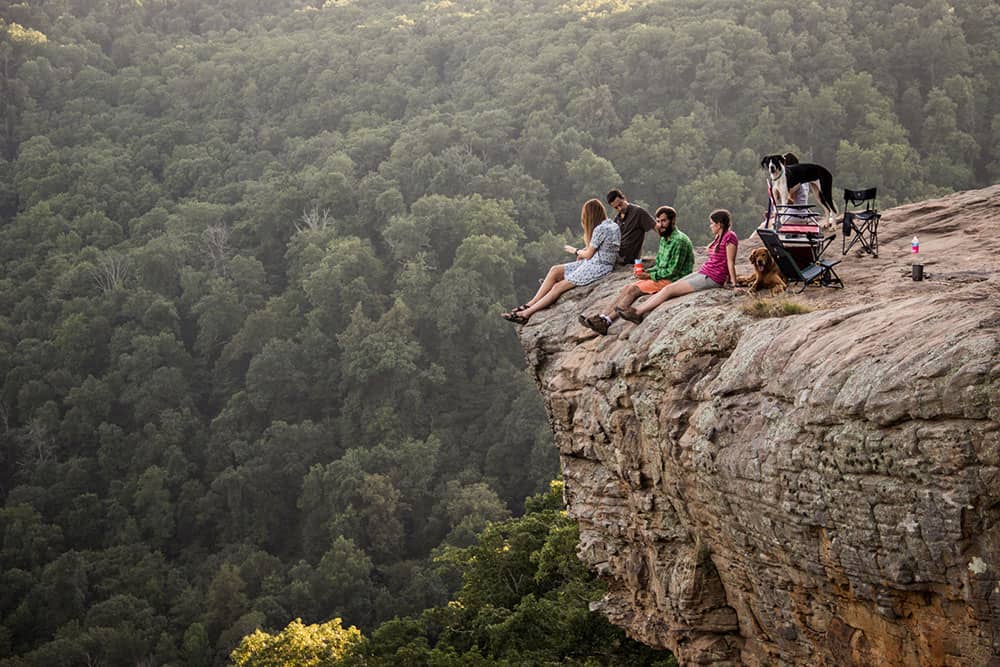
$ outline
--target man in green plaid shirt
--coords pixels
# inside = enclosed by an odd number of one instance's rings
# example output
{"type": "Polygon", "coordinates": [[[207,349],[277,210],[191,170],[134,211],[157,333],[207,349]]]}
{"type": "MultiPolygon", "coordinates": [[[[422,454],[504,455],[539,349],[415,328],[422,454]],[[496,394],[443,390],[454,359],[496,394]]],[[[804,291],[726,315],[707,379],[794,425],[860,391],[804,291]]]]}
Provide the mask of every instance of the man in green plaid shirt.
{"type": "MultiPolygon", "coordinates": [[[[655,228],[661,237],[657,254],[653,266],[639,274],[639,280],[623,288],[616,298],[614,305],[623,309],[628,308],[636,299],[645,294],[654,294],[671,283],[691,273],[694,265],[694,252],[692,243],[688,236],[676,228],[676,212],[671,206],[662,206],[656,210],[655,221],[655,228]]],[[[618,316],[616,309],[612,307],[609,314],[602,313],[591,317],[580,315],[579,319],[581,324],[605,336],[610,326],[618,316]]]]}

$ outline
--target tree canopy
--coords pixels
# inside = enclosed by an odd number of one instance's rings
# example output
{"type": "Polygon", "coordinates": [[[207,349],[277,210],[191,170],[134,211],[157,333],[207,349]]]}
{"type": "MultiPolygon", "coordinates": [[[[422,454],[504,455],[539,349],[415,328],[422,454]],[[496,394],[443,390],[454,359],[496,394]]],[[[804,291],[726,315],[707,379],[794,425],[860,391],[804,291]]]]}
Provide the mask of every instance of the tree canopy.
{"type": "MultiPolygon", "coordinates": [[[[516,568],[527,588],[507,597],[465,560],[471,589],[432,556],[499,542],[528,495],[544,490],[558,468],[545,413],[514,336],[497,314],[530,295],[565,243],[579,244],[581,201],[617,187],[648,208],[671,203],[696,242],[706,242],[703,219],[713,207],[730,208],[741,237],[758,224],[766,206],[759,156],[789,150],[832,169],[836,187],[878,187],[882,207],[993,182],[1000,174],[1000,10],[992,0],[779,4],[769,0],[441,0],[278,0],[261,4],[227,0],[0,2],[0,653],[0,665],[220,664],[255,630],[276,638],[296,618],[305,629],[339,617],[380,645],[417,650],[404,636],[450,655],[512,660],[559,605],[557,586],[544,583],[546,540],[570,541],[572,529],[526,517],[516,554],[543,554],[496,566],[516,568]],[[432,638],[424,611],[465,622],[491,644],[432,638]]],[[[547,656],[571,655],[539,638],[547,656]]]]}

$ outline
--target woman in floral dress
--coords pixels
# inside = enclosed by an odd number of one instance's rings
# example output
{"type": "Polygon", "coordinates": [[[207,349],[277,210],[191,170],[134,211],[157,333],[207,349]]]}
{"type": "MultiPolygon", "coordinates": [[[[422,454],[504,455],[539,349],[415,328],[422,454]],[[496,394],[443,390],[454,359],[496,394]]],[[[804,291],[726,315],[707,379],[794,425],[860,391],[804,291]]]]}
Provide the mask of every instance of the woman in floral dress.
{"type": "Polygon", "coordinates": [[[613,269],[618,253],[620,241],[620,232],[618,224],[608,218],[603,203],[597,199],[589,199],[583,206],[581,212],[581,224],[584,233],[585,247],[575,251],[577,261],[551,267],[534,297],[526,303],[501,315],[505,320],[520,324],[526,324],[532,315],[554,303],[560,295],[576,286],[590,284],[609,274],[613,269]]]}

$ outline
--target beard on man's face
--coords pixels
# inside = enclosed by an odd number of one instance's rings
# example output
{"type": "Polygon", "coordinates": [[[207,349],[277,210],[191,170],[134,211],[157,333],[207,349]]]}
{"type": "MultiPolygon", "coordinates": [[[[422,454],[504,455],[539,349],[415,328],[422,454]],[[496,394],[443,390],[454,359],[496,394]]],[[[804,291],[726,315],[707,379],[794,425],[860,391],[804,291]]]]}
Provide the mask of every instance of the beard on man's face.
{"type": "Polygon", "coordinates": [[[674,226],[670,225],[658,233],[663,238],[668,238],[671,234],[673,230],[674,226]]]}

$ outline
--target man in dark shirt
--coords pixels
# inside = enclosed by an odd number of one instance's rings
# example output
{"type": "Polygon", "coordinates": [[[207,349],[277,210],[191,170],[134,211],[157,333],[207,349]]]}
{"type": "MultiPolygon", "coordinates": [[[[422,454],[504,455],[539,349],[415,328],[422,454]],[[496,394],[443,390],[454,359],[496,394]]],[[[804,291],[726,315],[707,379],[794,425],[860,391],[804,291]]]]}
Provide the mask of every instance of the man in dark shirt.
{"type": "Polygon", "coordinates": [[[619,253],[620,261],[625,264],[632,264],[636,258],[640,257],[645,233],[654,228],[654,221],[652,217],[646,210],[629,202],[621,191],[614,189],[607,194],[607,203],[618,212],[615,219],[620,228],[621,238],[619,253]]]}

